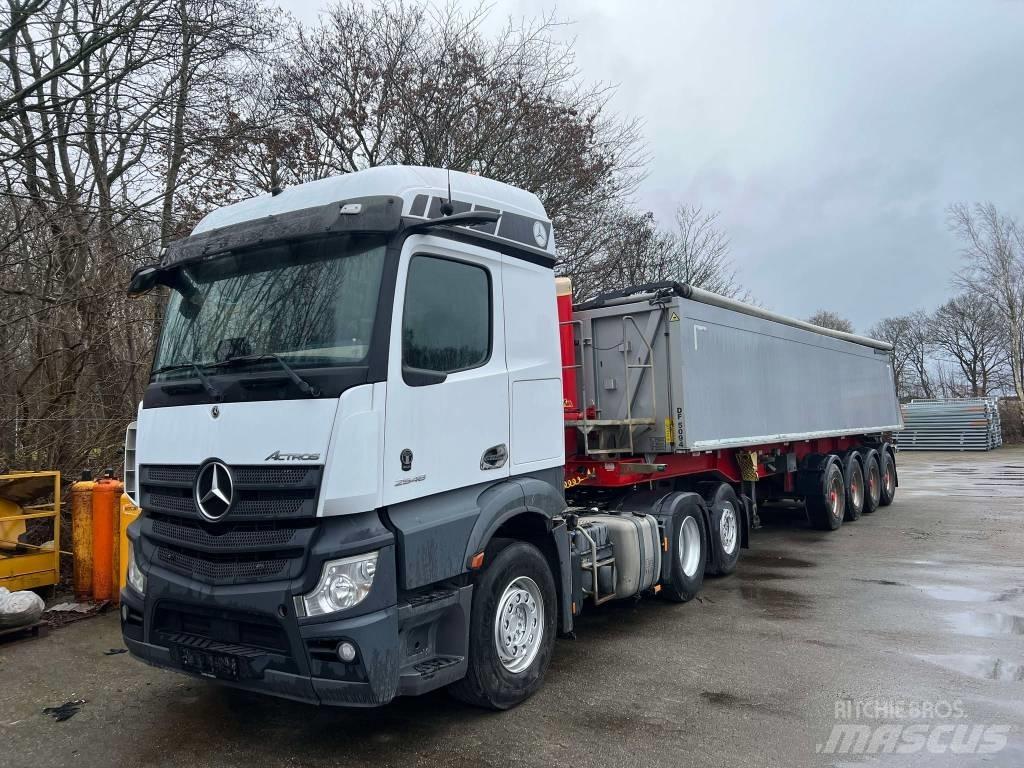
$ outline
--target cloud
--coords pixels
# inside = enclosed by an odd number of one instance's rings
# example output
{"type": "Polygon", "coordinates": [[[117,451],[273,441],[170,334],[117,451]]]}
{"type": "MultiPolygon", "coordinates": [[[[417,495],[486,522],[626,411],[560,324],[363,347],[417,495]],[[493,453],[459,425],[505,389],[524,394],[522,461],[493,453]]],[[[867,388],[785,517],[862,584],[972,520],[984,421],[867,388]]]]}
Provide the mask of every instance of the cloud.
{"type": "Polygon", "coordinates": [[[599,0],[495,0],[489,25],[496,31],[509,16],[534,17],[554,9],[560,18],[574,21],[558,32],[574,42],[584,78],[620,84],[612,106],[621,113],[643,117],[653,164],[636,201],[668,223],[677,204],[689,203],[722,210],[742,279],[761,301],[776,310],[804,317],[822,306],[841,312],[863,330],[882,316],[935,306],[949,294],[952,272],[959,266],[958,245],[945,229],[944,207],[957,200],[988,200],[1024,219],[1024,76],[1024,4],[993,2],[771,2],[719,0],[647,2],[599,0]]]}

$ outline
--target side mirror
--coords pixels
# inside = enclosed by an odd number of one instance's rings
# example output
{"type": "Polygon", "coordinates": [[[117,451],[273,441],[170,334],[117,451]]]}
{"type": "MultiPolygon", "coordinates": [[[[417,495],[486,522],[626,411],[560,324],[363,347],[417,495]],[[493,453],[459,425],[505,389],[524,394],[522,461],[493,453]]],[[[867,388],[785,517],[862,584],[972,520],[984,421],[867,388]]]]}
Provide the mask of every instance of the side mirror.
{"type": "Polygon", "coordinates": [[[129,297],[134,298],[144,295],[149,292],[157,285],[159,276],[159,268],[153,265],[148,265],[136,269],[131,279],[127,289],[127,293],[129,297]]]}

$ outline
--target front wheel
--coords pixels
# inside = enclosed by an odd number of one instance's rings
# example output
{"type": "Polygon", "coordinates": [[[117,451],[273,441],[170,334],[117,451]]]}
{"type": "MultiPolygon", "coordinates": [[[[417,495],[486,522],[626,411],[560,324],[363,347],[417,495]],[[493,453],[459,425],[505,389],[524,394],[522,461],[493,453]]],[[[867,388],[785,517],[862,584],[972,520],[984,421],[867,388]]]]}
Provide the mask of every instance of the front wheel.
{"type": "Polygon", "coordinates": [[[547,562],[537,547],[525,542],[513,542],[498,552],[484,570],[474,588],[470,626],[468,670],[466,676],[448,688],[454,697],[471,704],[498,710],[508,709],[522,702],[539,689],[552,654],[556,632],[556,596],[554,580],[547,562]]]}

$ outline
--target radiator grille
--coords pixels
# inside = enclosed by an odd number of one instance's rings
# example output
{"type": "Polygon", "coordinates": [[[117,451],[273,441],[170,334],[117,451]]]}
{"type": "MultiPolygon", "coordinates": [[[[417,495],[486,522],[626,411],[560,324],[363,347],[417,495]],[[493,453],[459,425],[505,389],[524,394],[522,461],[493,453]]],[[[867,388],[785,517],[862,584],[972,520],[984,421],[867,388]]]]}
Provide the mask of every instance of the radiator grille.
{"type": "Polygon", "coordinates": [[[199,465],[142,465],[139,469],[139,493],[143,516],[142,534],[156,546],[156,559],[163,567],[185,574],[198,581],[214,584],[233,584],[292,578],[299,576],[314,531],[316,508],[322,469],[317,466],[229,466],[233,482],[233,502],[227,513],[214,523],[199,514],[193,488],[199,465]]]}
{"type": "Polygon", "coordinates": [[[164,564],[176,570],[187,573],[200,580],[217,583],[230,583],[260,581],[280,576],[288,566],[288,558],[259,559],[250,557],[242,557],[223,559],[218,557],[198,556],[182,551],[161,546],[158,550],[158,559],[164,564]]]}
{"type": "Polygon", "coordinates": [[[236,525],[223,532],[217,531],[213,525],[205,527],[197,523],[183,522],[167,519],[153,519],[152,530],[154,534],[166,540],[178,543],[196,545],[208,548],[227,550],[244,550],[256,547],[283,547],[291,543],[296,537],[297,528],[273,528],[255,525],[236,525]]]}

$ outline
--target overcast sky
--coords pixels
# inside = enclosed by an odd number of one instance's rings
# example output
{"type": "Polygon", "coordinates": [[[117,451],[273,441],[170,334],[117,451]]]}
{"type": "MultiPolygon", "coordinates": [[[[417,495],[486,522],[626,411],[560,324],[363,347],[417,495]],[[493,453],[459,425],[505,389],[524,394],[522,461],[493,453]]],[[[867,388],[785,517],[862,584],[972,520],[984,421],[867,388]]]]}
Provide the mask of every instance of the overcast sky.
{"type": "MultiPolygon", "coordinates": [[[[680,202],[720,210],[742,281],[764,305],[803,318],[819,308],[834,309],[864,331],[880,317],[936,307],[952,292],[951,275],[960,263],[957,241],[946,231],[944,209],[950,202],[987,200],[1024,219],[1024,2],[881,2],[808,0],[804,2],[596,0],[494,0],[491,22],[496,29],[509,17],[534,17],[551,10],[569,22],[561,34],[574,39],[581,74],[587,79],[619,84],[613,104],[618,113],[641,116],[652,163],[636,202],[667,223],[680,202]]],[[[320,2],[301,0],[297,15],[310,21],[320,2]]]]}

